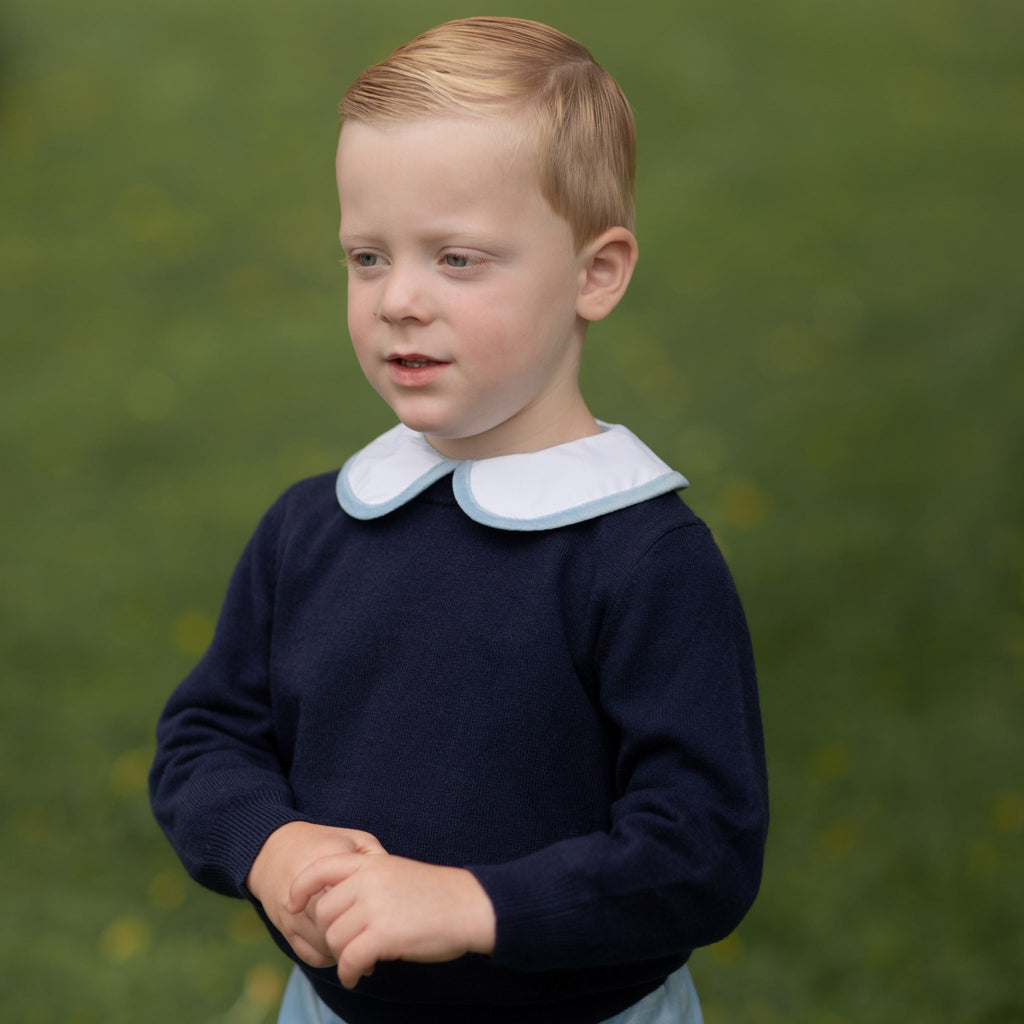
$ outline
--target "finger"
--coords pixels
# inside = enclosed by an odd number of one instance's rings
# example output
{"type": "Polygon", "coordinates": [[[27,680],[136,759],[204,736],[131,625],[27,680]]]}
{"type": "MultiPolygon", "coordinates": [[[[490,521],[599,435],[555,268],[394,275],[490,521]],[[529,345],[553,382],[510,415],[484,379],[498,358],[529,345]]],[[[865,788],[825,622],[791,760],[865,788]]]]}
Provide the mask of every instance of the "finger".
{"type": "Polygon", "coordinates": [[[298,956],[312,966],[319,967],[329,966],[336,962],[336,958],[331,950],[321,929],[304,917],[295,917],[290,922],[284,934],[287,941],[298,956]]]}
{"type": "Polygon", "coordinates": [[[311,895],[304,908],[301,912],[311,921],[316,923],[317,919],[317,908],[321,899],[329,890],[325,888],[311,895]]]}
{"type": "Polygon", "coordinates": [[[341,938],[341,942],[346,941],[362,927],[362,918],[352,912],[357,894],[343,885],[323,890],[308,902],[304,914],[318,934],[322,936],[324,946],[333,952],[341,948],[331,935],[332,928],[341,938]]]}
{"type": "Polygon", "coordinates": [[[374,944],[367,932],[363,931],[349,942],[338,957],[337,964],[337,971],[340,983],[347,989],[354,988],[363,977],[369,977],[373,972],[379,958],[374,944]]]}
{"type": "Polygon", "coordinates": [[[362,855],[354,853],[333,855],[316,860],[297,875],[291,885],[286,910],[291,913],[301,913],[313,895],[338,884],[352,875],[358,868],[362,855]]]}
{"type": "Polygon", "coordinates": [[[297,956],[311,967],[322,968],[334,965],[336,961],[332,955],[327,955],[298,935],[292,935],[290,945],[297,956]]]}
{"type": "MultiPolygon", "coordinates": [[[[345,904],[337,904],[324,907],[320,923],[323,930],[323,939],[330,954],[337,963],[341,962],[352,942],[365,931],[369,924],[366,914],[357,906],[351,903],[345,904]]],[[[354,977],[352,984],[356,983],[364,966],[372,967],[376,959],[371,959],[367,965],[361,959],[355,965],[356,969],[353,975],[352,953],[349,953],[347,974],[354,977]]],[[[332,889],[331,897],[337,891],[332,889]]],[[[359,948],[358,943],[356,947],[357,953],[359,948]]]]}
{"type": "Polygon", "coordinates": [[[355,847],[355,852],[362,854],[384,854],[387,852],[378,839],[370,833],[353,830],[351,834],[355,847]]]}

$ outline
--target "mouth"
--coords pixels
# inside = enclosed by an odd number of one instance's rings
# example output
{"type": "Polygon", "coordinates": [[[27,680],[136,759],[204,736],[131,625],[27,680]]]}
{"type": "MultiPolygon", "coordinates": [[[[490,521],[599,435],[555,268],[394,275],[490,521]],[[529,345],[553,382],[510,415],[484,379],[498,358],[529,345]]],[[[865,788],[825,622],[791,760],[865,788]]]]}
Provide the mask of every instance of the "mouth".
{"type": "Polygon", "coordinates": [[[418,355],[413,355],[405,357],[390,357],[389,362],[396,364],[407,369],[420,369],[431,366],[441,365],[440,361],[431,359],[427,357],[418,355]]]}
{"type": "Polygon", "coordinates": [[[442,375],[448,366],[448,362],[437,360],[418,353],[412,353],[405,355],[393,355],[386,360],[390,378],[397,384],[404,387],[418,387],[430,384],[442,375]]]}

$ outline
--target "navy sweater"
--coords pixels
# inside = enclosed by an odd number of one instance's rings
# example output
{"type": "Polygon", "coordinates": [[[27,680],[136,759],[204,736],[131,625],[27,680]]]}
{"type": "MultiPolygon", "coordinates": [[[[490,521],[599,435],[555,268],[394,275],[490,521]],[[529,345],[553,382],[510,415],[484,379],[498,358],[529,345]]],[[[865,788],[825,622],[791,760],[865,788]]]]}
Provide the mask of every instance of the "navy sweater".
{"type": "Polygon", "coordinates": [[[748,911],[759,885],[767,823],[766,773],[753,663],[745,621],[732,581],[708,530],[674,493],[574,525],[535,532],[507,532],[473,522],[455,503],[448,476],[384,518],[358,522],[338,507],[332,474],[305,481],[287,491],[265,516],[234,573],[212,645],[172,696],[161,719],[151,783],[153,810],[192,877],[218,892],[246,898],[244,879],[269,833],[293,819],[367,830],[392,854],[471,869],[495,904],[498,940],[492,957],[469,955],[447,965],[383,964],[352,993],[341,988],[333,969],[304,968],[324,1002],[351,1024],[530,1023],[593,1024],[635,1003],[687,960],[693,948],[724,938],[748,911]]]}

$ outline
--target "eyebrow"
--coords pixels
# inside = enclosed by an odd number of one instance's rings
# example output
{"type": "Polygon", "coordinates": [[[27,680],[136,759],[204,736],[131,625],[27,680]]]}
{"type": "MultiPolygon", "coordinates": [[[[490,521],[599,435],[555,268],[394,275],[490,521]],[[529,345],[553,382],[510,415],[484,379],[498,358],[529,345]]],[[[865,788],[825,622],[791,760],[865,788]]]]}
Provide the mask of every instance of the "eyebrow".
{"type": "MultiPolygon", "coordinates": [[[[505,253],[514,247],[506,237],[494,232],[468,226],[454,224],[450,227],[443,227],[431,230],[415,238],[415,242],[418,246],[429,249],[450,246],[478,249],[496,254],[505,253]]],[[[352,247],[360,245],[387,248],[384,235],[368,230],[345,231],[343,225],[338,235],[343,246],[352,247]]]]}

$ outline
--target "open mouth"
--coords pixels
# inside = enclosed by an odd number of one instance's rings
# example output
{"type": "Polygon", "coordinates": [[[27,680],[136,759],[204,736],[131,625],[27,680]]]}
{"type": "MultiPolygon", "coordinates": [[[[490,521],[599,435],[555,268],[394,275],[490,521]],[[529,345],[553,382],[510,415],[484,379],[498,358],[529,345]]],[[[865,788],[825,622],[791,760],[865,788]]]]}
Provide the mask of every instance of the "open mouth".
{"type": "Polygon", "coordinates": [[[407,358],[397,357],[392,359],[391,361],[407,369],[418,369],[430,366],[439,365],[438,361],[416,356],[416,357],[407,358]]]}
{"type": "Polygon", "coordinates": [[[392,356],[386,361],[391,379],[401,386],[417,387],[428,385],[442,375],[449,364],[446,362],[433,359],[418,353],[413,353],[403,356],[392,356]]]}

